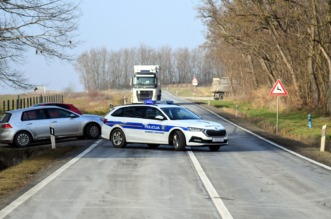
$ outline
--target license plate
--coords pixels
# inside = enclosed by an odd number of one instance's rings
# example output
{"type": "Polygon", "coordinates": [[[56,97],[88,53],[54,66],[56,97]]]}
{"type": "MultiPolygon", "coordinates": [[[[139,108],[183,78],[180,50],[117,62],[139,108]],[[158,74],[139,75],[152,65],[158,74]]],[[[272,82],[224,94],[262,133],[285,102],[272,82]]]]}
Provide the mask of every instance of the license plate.
{"type": "Polygon", "coordinates": [[[218,137],[214,137],[216,138],[212,138],[212,142],[223,142],[224,140],[224,138],[218,137]]]}

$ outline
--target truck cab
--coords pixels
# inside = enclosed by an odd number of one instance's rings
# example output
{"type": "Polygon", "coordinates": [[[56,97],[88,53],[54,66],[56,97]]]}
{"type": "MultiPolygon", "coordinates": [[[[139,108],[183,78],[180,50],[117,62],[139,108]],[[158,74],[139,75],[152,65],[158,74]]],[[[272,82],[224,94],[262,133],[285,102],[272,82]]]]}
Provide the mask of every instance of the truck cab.
{"type": "Polygon", "coordinates": [[[161,100],[161,87],[159,77],[159,66],[157,65],[135,65],[134,68],[134,74],[133,74],[131,86],[132,86],[132,103],[141,103],[145,100],[151,99],[152,100],[161,100]]]}

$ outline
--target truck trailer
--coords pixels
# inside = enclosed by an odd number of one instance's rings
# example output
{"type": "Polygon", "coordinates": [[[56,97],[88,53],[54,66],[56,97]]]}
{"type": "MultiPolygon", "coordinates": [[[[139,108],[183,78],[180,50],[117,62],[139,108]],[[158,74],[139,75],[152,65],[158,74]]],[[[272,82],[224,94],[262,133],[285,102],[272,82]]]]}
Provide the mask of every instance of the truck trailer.
{"type": "Polygon", "coordinates": [[[159,70],[160,70],[159,65],[135,65],[134,68],[134,73],[131,81],[132,91],[132,103],[141,103],[145,101],[143,100],[161,100],[161,87],[159,73],[160,75],[159,70]]]}
{"type": "Polygon", "coordinates": [[[229,92],[229,88],[230,88],[229,84],[229,80],[228,77],[224,77],[220,78],[213,78],[213,81],[211,87],[211,92],[213,93],[215,101],[216,100],[223,99],[225,93],[229,92]]]}

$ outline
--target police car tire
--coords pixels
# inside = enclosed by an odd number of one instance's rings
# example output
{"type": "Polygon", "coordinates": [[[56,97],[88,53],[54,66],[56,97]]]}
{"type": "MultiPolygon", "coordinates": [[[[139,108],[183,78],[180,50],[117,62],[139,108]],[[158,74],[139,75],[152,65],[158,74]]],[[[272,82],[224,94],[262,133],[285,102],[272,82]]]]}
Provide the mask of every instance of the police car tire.
{"type": "Polygon", "coordinates": [[[159,146],[159,144],[147,144],[149,148],[154,149],[158,148],[159,146]]]}
{"type": "Polygon", "coordinates": [[[218,151],[219,150],[221,146],[220,145],[216,145],[216,147],[214,144],[213,146],[209,146],[209,150],[212,151],[218,151]]]}
{"type": "Polygon", "coordinates": [[[112,143],[114,147],[118,148],[122,148],[126,147],[126,140],[124,132],[120,129],[116,128],[118,129],[113,130],[113,132],[111,134],[110,138],[112,143]],[[114,139],[115,137],[116,139],[116,140],[114,139]]]}
{"type": "Polygon", "coordinates": [[[185,150],[186,143],[185,142],[185,138],[184,134],[180,131],[175,131],[172,136],[171,141],[172,145],[174,146],[174,150],[177,151],[181,151],[185,150]]]}

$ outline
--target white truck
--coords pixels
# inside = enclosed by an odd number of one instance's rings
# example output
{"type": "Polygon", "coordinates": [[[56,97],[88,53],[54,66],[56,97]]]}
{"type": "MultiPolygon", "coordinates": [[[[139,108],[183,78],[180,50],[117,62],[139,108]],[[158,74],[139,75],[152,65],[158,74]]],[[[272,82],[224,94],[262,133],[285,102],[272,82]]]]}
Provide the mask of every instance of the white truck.
{"type": "Polygon", "coordinates": [[[132,91],[132,103],[141,103],[148,99],[153,100],[161,100],[161,89],[159,73],[160,68],[159,65],[135,65],[134,68],[134,73],[131,81],[132,91]]]}

